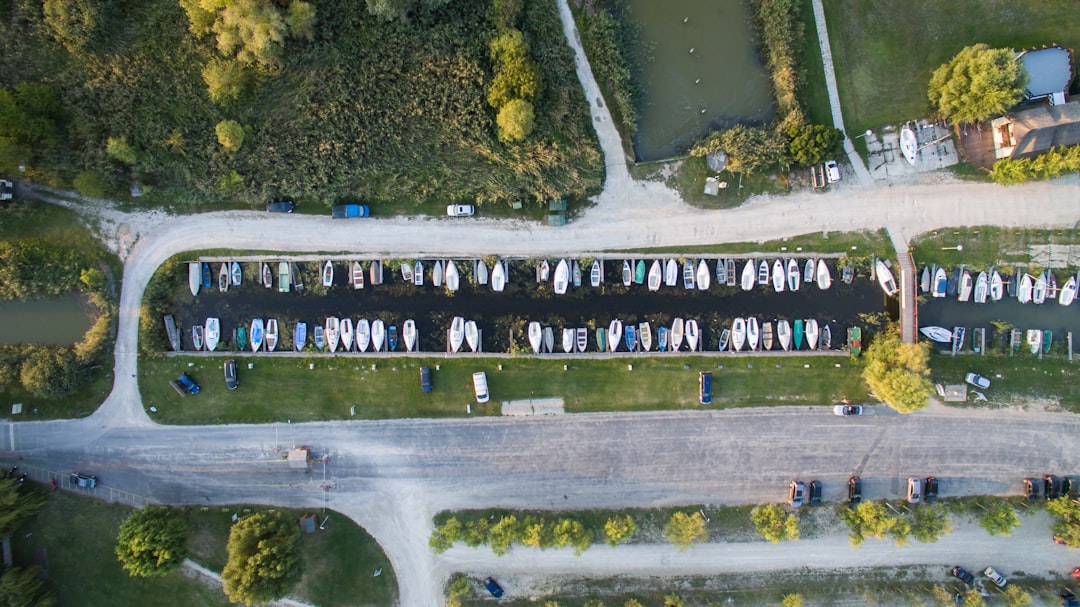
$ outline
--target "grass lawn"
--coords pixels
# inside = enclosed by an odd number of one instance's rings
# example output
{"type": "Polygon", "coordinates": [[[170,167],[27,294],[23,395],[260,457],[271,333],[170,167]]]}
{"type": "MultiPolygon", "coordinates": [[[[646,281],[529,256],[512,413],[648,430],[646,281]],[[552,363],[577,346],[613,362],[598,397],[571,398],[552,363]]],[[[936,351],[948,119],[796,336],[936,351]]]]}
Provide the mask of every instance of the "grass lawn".
{"type": "Polygon", "coordinates": [[[501,401],[532,398],[563,397],[567,412],[630,411],[698,409],[698,370],[713,371],[714,407],[830,404],[841,398],[866,399],[860,365],[845,357],[786,357],[764,358],[677,357],[662,356],[634,359],[572,360],[507,359],[238,357],[240,388],[232,392],[225,389],[222,373],[224,355],[212,358],[186,356],[143,359],[140,364],[140,386],[145,406],[158,408],[151,416],[158,422],[180,424],[257,422],[464,416],[469,403],[475,415],[499,415],[501,401]],[[188,371],[202,386],[201,394],[180,398],[167,383],[182,371],[188,371]],[[486,370],[493,400],[478,406],[472,394],[471,373],[486,370]],[[429,394],[420,393],[419,369],[423,364],[432,367],[434,391],[429,394]]]}
{"type": "Polygon", "coordinates": [[[1080,47],[1080,12],[1074,2],[1035,0],[957,0],[952,2],[868,0],[839,0],[824,3],[840,97],[848,130],[853,133],[930,114],[926,91],[931,73],[965,46],[982,42],[994,47],[1028,48],[1055,43],[1072,48],[1080,47]]]}
{"type": "Polygon", "coordinates": [[[891,243],[883,229],[873,232],[868,231],[856,232],[830,232],[825,235],[819,232],[806,234],[784,239],[761,242],[743,242],[696,246],[666,247],[627,250],[626,252],[659,254],[664,253],[699,254],[789,253],[803,252],[810,253],[843,253],[853,258],[890,257],[894,254],[891,243]]]}
{"type": "Polygon", "coordinates": [[[727,183],[729,187],[719,190],[718,196],[704,195],[705,178],[711,174],[706,164],[705,158],[689,156],[674,163],[652,163],[631,166],[631,173],[636,179],[663,180],[668,186],[677,190],[684,201],[692,206],[709,209],[733,208],[742,204],[751,196],[764,193],[777,194],[786,194],[791,190],[786,173],[765,173],[744,175],[723,171],[718,176],[719,180],[727,183]]]}
{"type": "Polygon", "coordinates": [[[804,84],[802,88],[802,99],[808,122],[815,124],[832,125],[832,116],[824,72],[824,67],[813,12],[812,0],[802,0],[800,16],[804,26],[805,39],[803,52],[800,61],[805,77],[804,84]]]}
{"type": "Polygon", "coordinates": [[[1080,413],[1080,365],[1070,364],[1064,354],[1048,355],[1040,360],[1025,350],[1012,357],[1000,354],[983,357],[971,354],[954,357],[946,355],[934,354],[931,359],[932,379],[935,383],[961,383],[967,372],[975,372],[991,380],[991,389],[981,391],[988,399],[988,403],[975,403],[969,388],[969,405],[1021,405],[1035,401],[1041,401],[1052,408],[1056,405],[1069,412],[1080,413]]]}
{"type": "Polygon", "coordinates": [[[916,263],[935,263],[947,267],[953,267],[962,264],[977,270],[995,266],[1000,267],[1015,264],[1027,264],[1032,262],[1028,247],[1040,245],[1059,245],[1080,244],[1080,232],[1066,229],[1052,230],[1016,228],[1003,228],[991,226],[971,226],[973,227],[946,228],[912,238],[911,251],[916,263]],[[955,247],[963,245],[963,251],[949,250],[942,247],[955,247]]]}

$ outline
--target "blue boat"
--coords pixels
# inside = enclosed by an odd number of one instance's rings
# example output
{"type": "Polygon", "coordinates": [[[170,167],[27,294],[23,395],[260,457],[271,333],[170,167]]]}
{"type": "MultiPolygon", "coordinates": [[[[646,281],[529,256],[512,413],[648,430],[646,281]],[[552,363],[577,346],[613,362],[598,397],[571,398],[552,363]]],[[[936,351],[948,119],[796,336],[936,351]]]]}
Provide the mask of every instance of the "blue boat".
{"type": "Polygon", "coordinates": [[[208,263],[202,263],[202,284],[203,288],[210,289],[212,285],[211,271],[208,263]]]}
{"type": "Polygon", "coordinates": [[[633,325],[630,324],[625,327],[624,336],[626,346],[629,351],[632,352],[636,351],[637,339],[636,331],[633,325]]]}
{"type": "Polygon", "coordinates": [[[797,350],[801,349],[804,333],[804,322],[802,319],[794,320],[793,327],[793,349],[797,350]]]}
{"type": "Polygon", "coordinates": [[[662,352],[666,351],[668,342],[668,331],[667,327],[662,326],[658,328],[657,335],[658,350],[662,352]]]}
{"type": "Polygon", "coordinates": [[[245,327],[239,327],[236,331],[236,343],[239,350],[245,350],[248,344],[247,339],[247,333],[245,327]]]}
{"type": "Polygon", "coordinates": [[[607,352],[607,339],[606,330],[603,328],[596,328],[596,336],[598,351],[601,352],[607,352]]]}
{"type": "Polygon", "coordinates": [[[396,325],[390,325],[388,328],[388,337],[389,351],[395,351],[398,343],[398,331],[396,325]]]}

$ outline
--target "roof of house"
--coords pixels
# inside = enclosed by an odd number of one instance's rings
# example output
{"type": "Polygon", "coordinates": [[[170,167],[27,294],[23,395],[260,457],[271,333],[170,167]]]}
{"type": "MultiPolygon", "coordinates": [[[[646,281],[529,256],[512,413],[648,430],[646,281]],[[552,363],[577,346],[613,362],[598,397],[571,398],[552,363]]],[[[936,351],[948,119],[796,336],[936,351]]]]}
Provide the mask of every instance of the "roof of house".
{"type": "Polygon", "coordinates": [[[1029,75],[1029,82],[1026,87],[1025,98],[1038,98],[1067,91],[1073,75],[1072,70],[1070,53],[1067,49],[1056,46],[1046,48],[1022,51],[1017,57],[1029,75]]]}
{"type": "Polygon", "coordinates": [[[1019,158],[1038,155],[1058,146],[1068,146],[1080,144],[1080,100],[1065,104],[1053,106],[1045,105],[1017,113],[1012,116],[1011,125],[1013,139],[1016,143],[1011,158],[1019,158]]]}

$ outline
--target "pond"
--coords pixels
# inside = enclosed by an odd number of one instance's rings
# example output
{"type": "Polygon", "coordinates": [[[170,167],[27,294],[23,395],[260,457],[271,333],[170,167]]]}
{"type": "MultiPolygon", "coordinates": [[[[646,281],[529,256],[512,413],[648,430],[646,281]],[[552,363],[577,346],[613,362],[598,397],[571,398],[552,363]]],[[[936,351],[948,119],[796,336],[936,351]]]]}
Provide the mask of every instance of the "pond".
{"type": "Polygon", "coordinates": [[[642,82],[643,96],[637,132],[632,143],[638,161],[661,160],[684,153],[692,143],[713,130],[737,123],[762,123],[773,117],[769,75],[763,68],[755,44],[751,10],[744,0],[629,0],[631,16],[641,26],[640,35],[650,57],[643,66],[642,82]]]}
{"type": "MultiPolygon", "coordinates": [[[[556,351],[560,351],[562,327],[589,327],[589,352],[596,351],[595,328],[606,327],[614,317],[628,323],[650,322],[655,337],[658,326],[671,326],[674,317],[698,320],[706,350],[716,350],[720,334],[737,317],[753,315],[762,320],[812,318],[831,324],[834,348],[842,347],[847,326],[858,323],[860,314],[886,311],[882,290],[864,273],[850,285],[840,282],[833,259],[829,262],[836,278],[831,289],[825,291],[806,285],[797,293],[775,293],[772,288],[756,287],[751,292],[715,284],[715,263],[710,262],[713,284],[709,290],[686,290],[681,285],[650,292],[645,284],[622,285],[620,260],[605,260],[606,283],[596,288],[589,286],[587,259],[581,288],[571,286],[564,296],[555,295],[550,280],[542,284],[536,281],[535,261],[517,260],[511,263],[506,291],[497,294],[488,286],[472,284],[471,261],[457,260],[462,275],[460,290],[451,294],[443,287],[435,288],[430,281],[431,261],[425,262],[428,277],[423,287],[403,282],[398,271],[385,271],[386,283],[354,291],[346,282],[344,262],[336,262],[335,284],[328,289],[317,283],[318,261],[297,263],[307,288],[303,293],[279,293],[276,288],[266,289],[247,280],[225,293],[210,288],[193,298],[187,288],[186,267],[175,274],[174,315],[181,328],[185,350],[191,348],[190,327],[214,316],[221,320],[222,343],[217,351],[235,350],[232,335],[237,326],[249,327],[252,318],[276,318],[282,327],[278,350],[291,349],[291,333],[297,321],[307,322],[309,349],[315,324],[323,324],[328,316],[379,319],[400,329],[405,319],[416,321],[420,351],[446,352],[446,331],[455,315],[476,321],[481,331],[484,352],[509,352],[513,332],[513,348],[523,352],[528,348],[525,334],[527,322],[536,320],[556,330],[556,351]]],[[[245,277],[253,274],[255,264],[244,264],[245,277]]]]}
{"type": "Polygon", "coordinates": [[[0,318],[4,318],[0,325],[0,345],[24,343],[59,345],[70,345],[80,340],[92,324],[92,319],[88,312],[88,305],[83,297],[76,294],[45,300],[0,301],[0,318]]]}

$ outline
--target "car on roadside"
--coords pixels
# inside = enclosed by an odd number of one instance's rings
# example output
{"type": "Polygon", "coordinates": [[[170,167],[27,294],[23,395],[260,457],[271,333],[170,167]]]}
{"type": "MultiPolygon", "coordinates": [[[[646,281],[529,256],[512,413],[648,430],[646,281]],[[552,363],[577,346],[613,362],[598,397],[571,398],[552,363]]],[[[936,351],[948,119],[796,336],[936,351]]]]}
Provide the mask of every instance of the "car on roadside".
{"type": "Polygon", "coordinates": [[[922,480],[918,478],[910,477],[908,478],[907,493],[907,501],[910,503],[920,503],[922,500],[922,480]]]}
{"type": "Polygon", "coordinates": [[[81,488],[92,488],[96,487],[97,481],[96,476],[83,474],[78,472],[73,472],[70,476],[71,483],[75,486],[81,488]]]}
{"type": "Polygon", "coordinates": [[[464,217],[473,216],[475,213],[475,209],[474,205],[466,204],[452,204],[447,206],[446,211],[448,217],[464,217]]]}
{"type": "Polygon", "coordinates": [[[809,506],[820,506],[822,501],[822,482],[813,479],[809,484],[809,506]]]}
{"type": "Polygon", "coordinates": [[[227,389],[234,390],[238,387],[237,374],[237,366],[236,361],[232,359],[229,359],[224,362],[224,378],[227,389]]]}
{"type": "Polygon", "coordinates": [[[1039,488],[1041,483],[1038,483],[1034,478],[1025,478],[1023,481],[1023,495],[1026,499],[1030,500],[1038,498],[1040,496],[1040,492],[1039,488]]]}
{"type": "Polygon", "coordinates": [[[838,404],[833,407],[834,415],[839,416],[857,416],[863,414],[863,407],[859,405],[838,404]]]}
{"type": "Polygon", "coordinates": [[[1048,475],[1050,474],[1044,476],[1043,483],[1043,492],[1045,499],[1050,500],[1055,499],[1061,496],[1061,486],[1062,484],[1060,478],[1054,475],[1048,475]]]}
{"type": "Polygon", "coordinates": [[[429,366],[422,366],[420,370],[420,381],[422,392],[427,393],[432,392],[431,374],[431,370],[429,366]]]}
{"type": "Polygon", "coordinates": [[[266,211],[272,213],[293,213],[295,209],[295,203],[291,201],[275,201],[267,203],[266,211]]]}
{"type": "Polygon", "coordinates": [[[988,578],[999,587],[1004,587],[1007,585],[1008,581],[1006,577],[998,572],[992,567],[987,567],[983,573],[988,578]]]}
{"type": "Polygon", "coordinates": [[[1062,602],[1062,607],[1080,607],[1080,601],[1072,592],[1067,592],[1067,593],[1060,595],[1062,602]]]}
{"type": "Polygon", "coordinates": [[[1071,477],[1066,476],[1061,478],[1061,495],[1067,497],[1071,497],[1075,489],[1075,483],[1071,477]]]}
{"type": "Polygon", "coordinates": [[[850,506],[855,506],[859,504],[862,498],[861,491],[861,478],[857,476],[851,476],[848,481],[848,498],[850,506]]]}
{"type": "Polygon", "coordinates": [[[4,179],[0,179],[0,201],[5,201],[13,199],[14,189],[14,185],[11,181],[4,179]]]}
{"type": "Polygon", "coordinates": [[[478,403],[481,404],[488,402],[490,398],[487,380],[485,372],[475,372],[473,375],[473,383],[475,396],[478,403]]]}
{"type": "Polygon", "coordinates": [[[331,215],[333,219],[362,218],[366,218],[370,216],[370,209],[368,205],[364,204],[351,203],[347,204],[336,205],[331,207],[331,215]]]}
{"type": "Polygon", "coordinates": [[[703,405],[708,405],[712,403],[712,386],[711,372],[703,371],[699,373],[699,402],[703,405]]]}
{"type": "Polygon", "coordinates": [[[954,566],[950,571],[952,576],[969,585],[973,585],[975,581],[974,575],[959,566],[954,566]]]}
{"type": "Polygon", "coordinates": [[[967,373],[964,380],[969,384],[977,388],[984,390],[990,388],[990,380],[982,376],[975,373],[967,373]]]}
{"type": "Polygon", "coordinates": [[[789,503],[794,508],[798,508],[802,506],[804,502],[805,492],[805,485],[803,482],[796,480],[792,480],[789,485],[789,503]]]}
{"type": "Polygon", "coordinates": [[[504,589],[491,577],[489,577],[484,580],[484,585],[487,591],[495,598],[501,598],[504,594],[504,589]]]}
{"type": "Polygon", "coordinates": [[[841,181],[841,176],[837,161],[833,160],[829,160],[824,163],[825,171],[828,183],[835,183],[841,181]]]}
{"type": "Polygon", "coordinates": [[[925,502],[930,503],[936,502],[938,497],[939,483],[938,479],[935,477],[928,477],[924,480],[923,491],[923,497],[925,502]]]}
{"type": "Polygon", "coordinates": [[[182,372],[178,377],[176,381],[184,388],[184,390],[190,394],[194,395],[199,393],[201,389],[200,385],[186,372],[182,372]]]}

